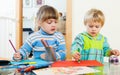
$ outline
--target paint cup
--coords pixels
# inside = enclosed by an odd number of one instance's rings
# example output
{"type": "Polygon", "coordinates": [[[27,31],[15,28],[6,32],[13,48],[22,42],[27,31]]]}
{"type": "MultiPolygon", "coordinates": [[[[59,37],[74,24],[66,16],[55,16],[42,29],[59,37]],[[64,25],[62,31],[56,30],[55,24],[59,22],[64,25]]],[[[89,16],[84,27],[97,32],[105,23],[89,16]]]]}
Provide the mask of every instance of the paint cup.
{"type": "Polygon", "coordinates": [[[46,47],[46,51],[45,60],[50,61],[48,62],[52,62],[56,61],[56,55],[55,51],[53,47],[46,47]]]}

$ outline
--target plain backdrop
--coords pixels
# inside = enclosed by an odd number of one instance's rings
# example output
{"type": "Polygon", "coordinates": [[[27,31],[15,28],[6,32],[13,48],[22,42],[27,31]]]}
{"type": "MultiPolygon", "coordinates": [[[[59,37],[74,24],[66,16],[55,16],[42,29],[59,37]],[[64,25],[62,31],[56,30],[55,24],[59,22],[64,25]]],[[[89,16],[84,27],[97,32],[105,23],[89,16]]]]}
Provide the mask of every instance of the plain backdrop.
{"type": "Polygon", "coordinates": [[[115,49],[119,49],[120,51],[120,8],[119,10],[120,4],[120,0],[73,0],[72,11],[72,41],[73,41],[77,34],[81,32],[85,31],[84,23],[83,22],[84,16],[87,11],[92,8],[96,8],[101,10],[101,12],[102,10],[105,16],[105,23],[100,33],[107,37],[108,39],[109,45],[110,43],[111,48],[115,49]]]}

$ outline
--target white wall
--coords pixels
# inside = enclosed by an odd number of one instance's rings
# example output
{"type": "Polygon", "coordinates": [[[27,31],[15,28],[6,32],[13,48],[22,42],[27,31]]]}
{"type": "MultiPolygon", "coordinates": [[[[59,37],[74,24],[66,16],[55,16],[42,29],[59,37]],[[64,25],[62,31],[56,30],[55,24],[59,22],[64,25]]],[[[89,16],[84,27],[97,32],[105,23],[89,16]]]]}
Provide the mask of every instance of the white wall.
{"type": "Polygon", "coordinates": [[[16,28],[15,30],[16,26],[16,0],[7,0],[7,2],[4,0],[0,0],[0,10],[1,8],[0,13],[0,57],[8,58],[11,59],[13,55],[14,51],[9,42],[9,38],[13,43],[15,46],[15,40],[16,36],[15,38],[16,34],[16,28]]]}
{"type": "MultiPolygon", "coordinates": [[[[23,18],[24,16],[23,21],[23,28],[32,28],[33,31],[34,29],[35,23],[35,19],[36,13],[40,7],[41,6],[36,6],[34,1],[37,1],[35,0],[29,0],[31,1],[31,5],[29,7],[25,7],[23,4],[23,18]]],[[[64,17],[65,14],[66,16],[66,0],[42,0],[44,1],[43,4],[44,5],[48,5],[52,6],[58,10],[58,12],[62,12],[64,17]]],[[[23,35],[23,41],[26,40],[26,38],[29,36],[25,34],[28,34],[24,32],[23,35]]],[[[23,1],[23,3],[24,3],[24,2],[23,1]]]]}
{"type": "Polygon", "coordinates": [[[120,16],[120,8],[119,10],[120,4],[120,0],[114,0],[116,1],[112,0],[71,0],[73,1],[72,12],[73,12],[72,17],[73,18],[72,21],[73,19],[72,30],[73,32],[72,33],[73,37],[72,35],[72,41],[73,41],[76,35],[81,32],[85,30],[84,26],[83,21],[84,16],[87,11],[92,8],[97,8],[101,10],[102,10],[105,15],[106,18],[105,23],[102,30],[101,29],[101,33],[107,37],[108,38],[108,42],[110,43],[111,48],[115,49],[119,49],[120,51],[120,41],[119,43],[120,35],[120,20],[119,22],[120,18],[119,20],[120,16]]]}
{"type": "MultiPolygon", "coordinates": [[[[36,13],[38,10],[40,6],[36,6],[35,3],[36,0],[30,0],[31,2],[31,6],[29,7],[24,7],[24,4],[23,7],[23,13],[24,19],[23,28],[30,28],[34,29],[34,21],[36,14],[36,13]]],[[[66,0],[42,0],[44,1],[43,5],[50,5],[57,9],[58,11],[63,13],[64,16],[66,13],[66,0]]]]}

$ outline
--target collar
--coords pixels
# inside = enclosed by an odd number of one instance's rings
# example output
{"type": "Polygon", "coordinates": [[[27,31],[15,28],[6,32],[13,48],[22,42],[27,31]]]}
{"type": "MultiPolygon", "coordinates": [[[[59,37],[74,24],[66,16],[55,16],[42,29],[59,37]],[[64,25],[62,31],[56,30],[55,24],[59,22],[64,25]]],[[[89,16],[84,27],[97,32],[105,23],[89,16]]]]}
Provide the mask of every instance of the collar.
{"type": "Polygon", "coordinates": [[[50,35],[41,28],[40,29],[38,32],[41,34],[46,35],[50,35]]]}
{"type": "Polygon", "coordinates": [[[91,39],[96,39],[94,40],[100,39],[100,34],[97,34],[97,36],[93,37],[86,32],[83,32],[82,35],[86,36],[91,39]]]}

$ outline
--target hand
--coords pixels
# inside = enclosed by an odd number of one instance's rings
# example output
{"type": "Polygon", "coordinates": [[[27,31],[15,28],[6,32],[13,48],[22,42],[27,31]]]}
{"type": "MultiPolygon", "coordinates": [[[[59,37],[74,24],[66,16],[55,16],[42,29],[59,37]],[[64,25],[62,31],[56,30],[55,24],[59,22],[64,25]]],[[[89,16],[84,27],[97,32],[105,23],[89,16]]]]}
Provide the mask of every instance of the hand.
{"type": "Polygon", "coordinates": [[[20,52],[16,52],[15,54],[14,52],[14,58],[16,61],[21,60],[22,56],[21,56],[20,52]]]}
{"type": "Polygon", "coordinates": [[[120,54],[119,50],[111,50],[111,55],[114,55],[119,56],[120,54]]]}
{"type": "Polygon", "coordinates": [[[44,53],[40,55],[41,58],[45,60],[45,58],[46,54],[44,53]]]}
{"type": "Polygon", "coordinates": [[[76,52],[72,55],[73,57],[76,61],[80,60],[81,55],[80,54],[79,52],[76,52]]]}

